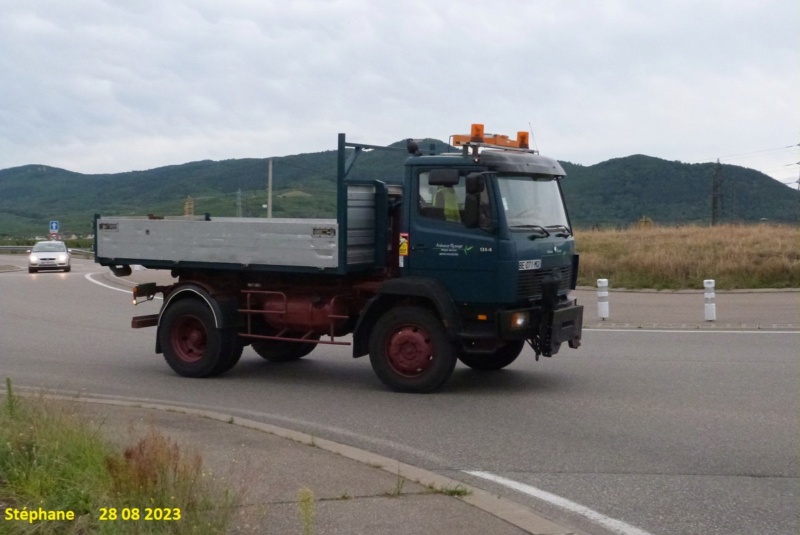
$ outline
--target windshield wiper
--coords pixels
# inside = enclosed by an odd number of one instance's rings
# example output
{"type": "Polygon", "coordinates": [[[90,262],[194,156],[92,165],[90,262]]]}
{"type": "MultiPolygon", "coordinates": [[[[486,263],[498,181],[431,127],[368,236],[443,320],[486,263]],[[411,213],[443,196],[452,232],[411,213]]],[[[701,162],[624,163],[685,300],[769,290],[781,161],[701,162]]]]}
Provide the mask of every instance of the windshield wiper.
{"type": "Polygon", "coordinates": [[[536,230],[539,234],[533,234],[527,237],[532,240],[538,238],[550,237],[550,232],[547,231],[546,228],[539,225],[527,224],[522,225],[513,225],[509,228],[531,229],[536,230]]]}
{"type": "Polygon", "coordinates": [[[548,229],[555,229],[559,231],[556,234],[557,237],[564,237],[562,238],[571,237],[572,233],[569,228],[564,225],[549,225],[545,227],[548,229]]]}

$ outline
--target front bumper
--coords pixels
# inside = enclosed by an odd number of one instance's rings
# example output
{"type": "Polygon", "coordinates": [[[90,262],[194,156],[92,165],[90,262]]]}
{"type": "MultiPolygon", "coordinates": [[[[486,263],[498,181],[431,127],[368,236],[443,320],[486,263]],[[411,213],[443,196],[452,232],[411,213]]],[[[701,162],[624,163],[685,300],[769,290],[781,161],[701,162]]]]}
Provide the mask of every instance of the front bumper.
{"type": "Polygon", "coordinates": [[[532,340],[535,349],[538,347],[542,354],[548,356],[557,353],[562,343],[567,342],[571,348],[578,348],[581,344],[583,311],[583,306],[577,305],[573,300],[566,304],[551,310],[539,307],[502,311],[498,313],[498,322],[501,338],[505,340],[532,340]]]}
{"type": "Polygon", "coordinates": [[[42,260],[37,262],[29,262],[29,267],[37,269],[62,269],[66,268],[70,266],[70,261],[59,262],[61,261],[42,260]]]}

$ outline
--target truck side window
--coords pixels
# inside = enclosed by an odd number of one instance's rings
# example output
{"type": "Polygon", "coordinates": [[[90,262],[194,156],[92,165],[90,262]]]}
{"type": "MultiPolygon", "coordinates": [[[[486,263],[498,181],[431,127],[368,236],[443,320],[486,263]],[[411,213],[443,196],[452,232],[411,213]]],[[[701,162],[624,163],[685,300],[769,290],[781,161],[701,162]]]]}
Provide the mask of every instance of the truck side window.
{"type": "Polygon", "coordinates": [[[429,172],[422,172],[419,178],[419,190],[418,194],[419,212],[422,217],[445,221],[460,223],[463,219],[465,192],[464,178],[460,177],[459,182],[453,186],[430,185],[428,180],[429,172]]]}

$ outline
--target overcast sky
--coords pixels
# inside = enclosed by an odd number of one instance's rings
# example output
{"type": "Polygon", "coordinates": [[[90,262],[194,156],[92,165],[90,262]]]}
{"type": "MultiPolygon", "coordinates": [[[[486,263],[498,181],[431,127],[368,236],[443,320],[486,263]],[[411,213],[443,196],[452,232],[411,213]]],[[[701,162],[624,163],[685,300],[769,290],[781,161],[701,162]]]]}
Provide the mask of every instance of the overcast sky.
{"type": "Polygon", "coordinates": [[[634,153],[687,162],[715,161],[756,168],[788,184],[800,178],[800,3],[796,0],[532,0],[477,2],[402,0],[275,1],[265,0],[0,0],[0,169],[37,162],[85,173],[123,172],[199,160],[278,156],[334,149],[338,132],[346,132],[350,141],[384,145],[409,137],[447,139],[450,135],[468,133],[470,122],[484,122],[487,132],[511,135],[531,127],[541,153],[585,166],[634,153]]]}

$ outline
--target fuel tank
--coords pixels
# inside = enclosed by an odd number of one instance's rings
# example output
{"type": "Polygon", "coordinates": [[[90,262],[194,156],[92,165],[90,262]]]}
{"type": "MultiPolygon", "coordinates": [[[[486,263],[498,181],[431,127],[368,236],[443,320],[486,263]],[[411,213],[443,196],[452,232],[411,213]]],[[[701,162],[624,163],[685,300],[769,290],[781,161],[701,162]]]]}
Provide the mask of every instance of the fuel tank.
{"type": "Polygon", "coordinates": [[[341,296],[300,295],[290,295],[279,293],[264,295],[262,304],[263,318],[268,325],[277,329],[288,329],[292,331],[305,332],[312,331],[319,334],[327,334],[339,332],[348,319],[348,301],[341,296]]]}

